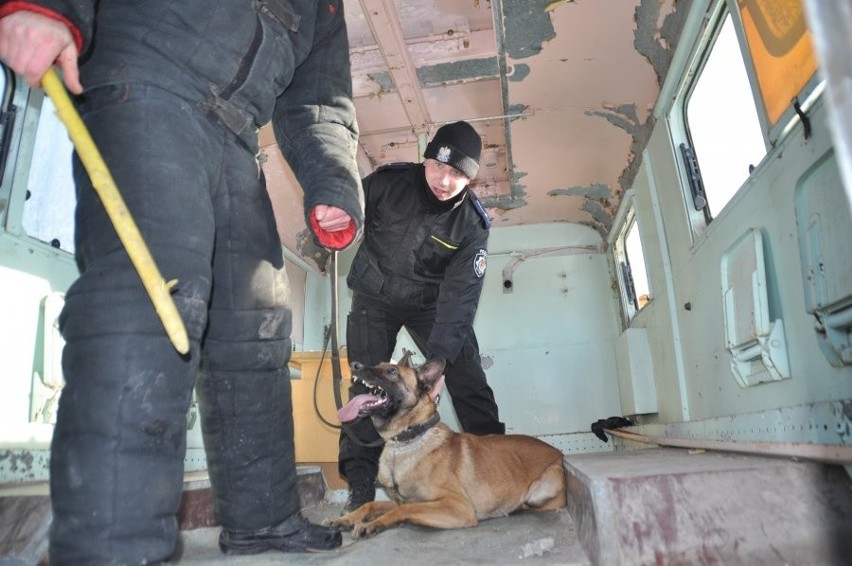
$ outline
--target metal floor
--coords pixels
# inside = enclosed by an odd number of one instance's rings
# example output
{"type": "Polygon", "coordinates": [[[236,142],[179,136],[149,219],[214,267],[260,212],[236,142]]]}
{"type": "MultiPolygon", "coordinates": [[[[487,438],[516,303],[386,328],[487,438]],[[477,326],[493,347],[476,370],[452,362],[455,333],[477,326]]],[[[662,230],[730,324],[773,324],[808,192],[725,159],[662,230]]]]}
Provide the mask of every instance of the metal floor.
{"type": "MultiPolygon", "coordinates": [[[[350,532],[343,532],[343,545],[335,551],[316,553],[296,554],[272,552],[247,557],[230,557],[222,555],[218,547],[219,527],[183,531],[184,551],[180,564],[193,565],[224,564],[238,566],[278,564],[342,565],[349,566],[399,564],[406,566],[430,566],[468,564],[505,565],[509,564],[562,565],[586,565],[590,563],[579,543],[573,520],[565,509],[557,512],[525,512],[508,517],[484,521],[474,528],[443,530],[407,525],[388,530],[368,539],[354,540],[350,532]]],[[[325,501],[315,507],[303,509],[305,516],[316,522],[340,515],[344,504],[325,501]]]]}
{"type": "MultiPolygon", "coordinates": [[[[659,448],[566,456],[569,508],[555,512],[530,512],[484,521],[474,528],[446,530],[404,525],[357,542],[345,531],[341,548],[331,552],[303,554],[268,553],[246,557],[226,557],[218,549],[219,527],[193,529],[191,525],[212,525],[212,501],[201,479],[188,482],[182,523],[184,548],[181,564],[265,565],[270,564],[434,566],[464,564],[620,565],[649,564],[849,565],[852,548],[852,480],[844,467],[776,458],[659,448]]],[[[0,565],[44,564],[47,551],[47,532],[52,518],[46,484],[36,491],[19,489],[0,497],[0,565]]],[[[347,491],[328,488],[319,467],[305,467],[299,476],[304,515],[316,523],[340,515],[347,491]]],[[[387,498],[380,489],[376,498],[387,498]]]]}

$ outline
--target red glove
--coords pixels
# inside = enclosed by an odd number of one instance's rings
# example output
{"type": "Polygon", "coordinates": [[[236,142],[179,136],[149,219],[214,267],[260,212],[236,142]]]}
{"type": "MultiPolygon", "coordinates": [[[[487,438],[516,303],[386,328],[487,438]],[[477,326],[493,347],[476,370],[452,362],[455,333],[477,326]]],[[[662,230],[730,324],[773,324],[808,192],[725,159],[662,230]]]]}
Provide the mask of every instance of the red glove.
{"type": "Polygon", "coordinates": [[[356,234],[356,224],[348,215],[341,210],[333,207],[324,207],[318,206],[313,209],[310,216],[311,227],[319,242],[324,247],[333,250],[342,250],[352,243],[356,234]],[[318,213],[322,213],[324,218],[318,219],[318,213]],[[342,229],[337,226],[344,226],[342,229]]]}

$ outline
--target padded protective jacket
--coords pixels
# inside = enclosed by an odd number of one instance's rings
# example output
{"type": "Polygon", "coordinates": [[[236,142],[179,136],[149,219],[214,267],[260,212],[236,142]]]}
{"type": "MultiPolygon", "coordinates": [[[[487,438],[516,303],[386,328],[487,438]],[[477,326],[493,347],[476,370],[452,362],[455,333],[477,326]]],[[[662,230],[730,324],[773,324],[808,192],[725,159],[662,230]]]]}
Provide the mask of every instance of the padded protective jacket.
{"type": "Polygon", "coordinates": [[[426,183],[423,164],[404,163],[381,167],[363,180],[366,207],[364,240],[355,256],[347,281],[350,288],[363,293],[371,299],[405,311],[436,309],[435,323],[428,339],[428,357],[440,357],[454,361],[465,338],[472,333],[472,325],[481,292],[486,265],[490,223],[486,212],[474,193],[467,188],[451,201],[439,201],[433,196],[426,183]]]}
{"type": "Polygon", "coordinates": [[[304,204],[306,219],[317,203],[343,208],[356,222],[356,237],[361,228],[363,205],[360,193],[351,189],[359,184],[360,176],[354,157],[358,134],[354,106],[351,100],[351,74],[342,0],[218,0],[214,1],[134,0],[25,0],[0,4],[0,14],[22,9],[39,12],[61,20],[71,27],[80,53],[81,82],[87,90],[101,86],[138,82],[159,87],[192,101],[215,116],[243,140],[251,152],[258,151],[257,130],[271,120],[279,147],[305,191],[304,204]],[[91,50],[92,42],[97,42],[99,49],[91,50]]]}

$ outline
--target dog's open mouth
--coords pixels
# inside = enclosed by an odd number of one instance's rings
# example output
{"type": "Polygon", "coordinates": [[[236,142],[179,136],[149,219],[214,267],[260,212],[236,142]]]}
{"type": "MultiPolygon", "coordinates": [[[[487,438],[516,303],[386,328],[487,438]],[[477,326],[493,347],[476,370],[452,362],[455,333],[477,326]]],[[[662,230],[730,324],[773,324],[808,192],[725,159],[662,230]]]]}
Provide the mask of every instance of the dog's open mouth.
{"type": "Polygon", "coordinates": [[[343,407],[338,411],[337,415],[341,422],[346,423],[356,420],[360,416],[368,415],[387,407],[390,402],[390,398],[385,390],[376,385],[368,383],[353,376],[353,382],[361,381],[368,389],[370,393],[358,395],[352,399],[343,407]]]}

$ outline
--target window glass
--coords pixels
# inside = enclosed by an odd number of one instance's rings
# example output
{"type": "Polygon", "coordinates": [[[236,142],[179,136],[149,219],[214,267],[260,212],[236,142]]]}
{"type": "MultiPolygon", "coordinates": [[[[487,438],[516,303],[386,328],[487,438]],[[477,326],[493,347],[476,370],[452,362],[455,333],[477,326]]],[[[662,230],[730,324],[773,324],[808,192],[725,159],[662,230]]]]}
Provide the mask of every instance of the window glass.
{"type": "Polygon", "coordinates": [[[650,293],[644,255],[643,251],[638,227],[638,223],[634,220],[628,229],[625,239],[625,250],[628,263],[630,267],[638,309],[640,310],[650,301],[650,293]]]}
{"type": "Polygon", "coordinates": [[[71,163],[73,147],[64,125],[56,116],[55,108],[49,98],[45,98],[37,130],[32,164],[27,187],[27,198],[23,209],[22,225],[25,232],[30,236],[63,250],[74,253],[74,210],[76,202],[71,163]]]}
{"type": "Polygon", "coordinates": [[[817,69],[817,63],[812,44],[810,33],[807,28],[802,0],[737,0],[749,51],[754,67],[769,126],[773,126],[790,106],[790,101],[802,91],[817,69]]]}
{"type": "Polygon", "coordinates": [[[620,230],[618,238],[614,241],[613,252],[618,271],[617,279],[620,287],[625,315],[628,321],[651,300],[651,296],[644,254],[641,243],[639,227],[635,217],[635,211],[631,208],[627,212],[623,226],[620,230]]]}
{"type": "Polygon", "coordinates": [[[726,14],[723,23],[703,68],[695,83],[686,105],[687,126],[702,178],[710,215],[715,216],[729,201],[748,178],[752,170],[767,153],[750,85],[739,45],[730,15],[726,14]]]}

